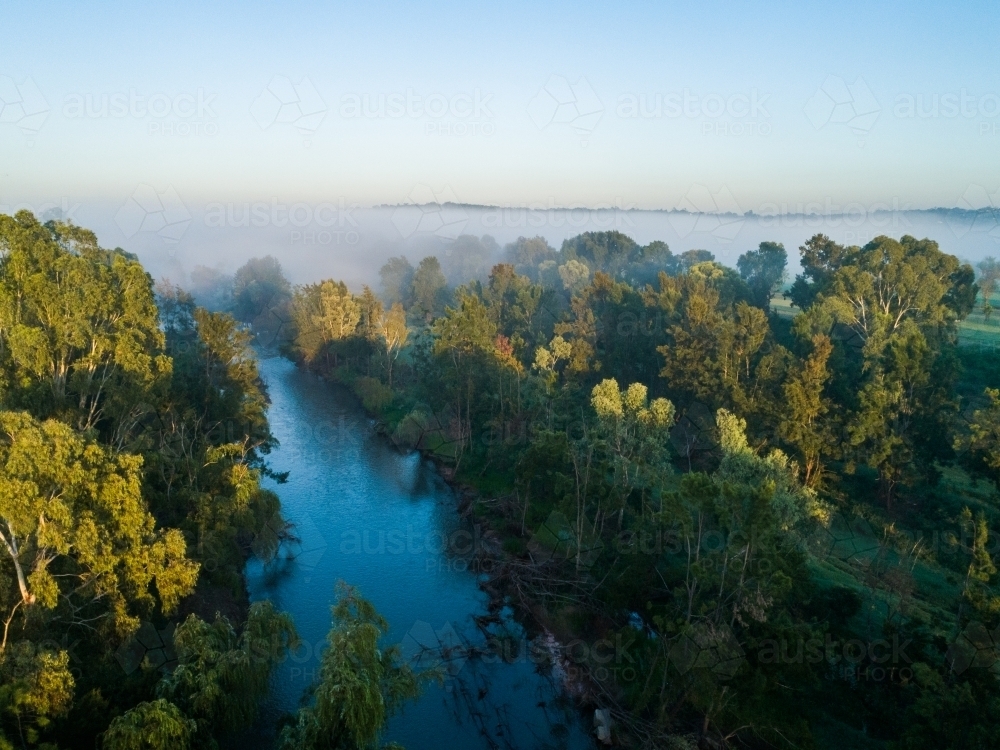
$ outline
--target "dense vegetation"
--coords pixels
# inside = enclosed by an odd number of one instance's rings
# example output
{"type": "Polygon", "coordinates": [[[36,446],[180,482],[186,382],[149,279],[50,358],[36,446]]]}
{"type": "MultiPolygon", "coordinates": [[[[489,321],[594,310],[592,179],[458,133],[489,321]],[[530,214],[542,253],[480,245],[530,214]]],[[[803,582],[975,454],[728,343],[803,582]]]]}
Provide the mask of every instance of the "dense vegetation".
{"type": "Polygon", "coordinates": [[[661,241],[642,246],[617,231],[569,238],[557,252],[541,238],[521,239],[500,250],[491,238],[461,237],[443,258],[393,258],[381,269],[382,296],[329,279],[297,288],[274,310],[250,310],[251,316],[292,320],[283,341],[301,363],[352,387],[399,445],[429,452],[459,481],[479,490],[474,512],[501,541],[503,553],[484,545],[494,581],[531,621],[564,637],[616,644],[611,655],[576,657],[593,706],[610,709],[617,741],[648,746],[989,748],[1000,726],[997,660],[1000,607],[994,562],[1000,468],[1000,357],[959,347],[959,326],[973,312],[989,321],[997,268],[989,259],[976,271],[926,239],[878,237],[863,247],[846,247],[818,234],[800,247],[802,273],[786,285],[786,248],[771,242],[743,254],[733,270],[699,249],[676,255],[661,241]]]}
{"type": "MultiPolygon", "coordinates": [[[[0,602],[0,747],[200,748],[231,745],[253,724],[273,670],[298,643],[294,622],[265,602],[248,605],[241,571],[249,554],[268,560],[293,533],[262,479],[284,480],[266,462],[275,443],[251,344],[278,345],[304,365],[351,387],[398,445],[434,455],[449,476],[478,490],[472,511],[489,529],[478,552],[492,586],[529,624],[593,647],[565,655],[591,706],[609,710],[614,741],[645,747],[985,748],[1000,729],[1000,611],[994,541],[1000,520],[1000,356],[958,345],[967,318],[988,329],[1000,268],[989,258],[975,271],[927,239],[879,237],[863,247],[844,247],[819,234],[800,247],[802,274],[789,281],[785,247],[765,242],[728,268],[700,249],[676,255],[661,241],[642,246],[620,232],[585,233],[554,249],[538,237],[499,247],[491,238],[459,237],[442,258],[392,258],[381,270],[381,295],[331,279],[292,288],[274,258],[253,259],[232,278],[201,268],[192,275],[191,292],[152,281],[133,255],[99,247],[92,232],[22,213],[0,217],[0,602]]],[[[421,681],[382,640],[388,625],[359,594],[345,585],[339,592],[319,674],[301,709],[283,722],[276,740],[283,749],[376,747],[387,716],[418,692],[421,681]]]]}
{"type": "MultiPolygon", "coordinates": [[[[132,254],[100,248],[92,232],[60,222],[40,223],[27,211],[0,217],[0,620],[0,748],[213,748],[232,741],[252,726],[273,669],[298,642],[292,619],[263,602],[248,606],[242,572],[248,554],[269,560],[289,533],[277,495],[260,487],[264,474],[279,480],[265,461],[275,443],[266,420],[267,396],[250,346],[253,334],[229,314],[196,307],[190,295],[167,284],[158,289],[132,254]]],[[[416,693],[416,678],[377,642],[384,624],[368,603],[346,588],[337,606],[314,705],[305,706],[282,737],[283,748],[354,748],[374,741],[398,700],[416,693]],[[341,684],[353,677],[356,683],[347,720],[327,706],[341,684]],[[382,673],[370,681],[374,663],[382,673]]],[[[279,291],[262,290],[250,268],[236,294],[236,311],[276,299],[279,291]]]]}

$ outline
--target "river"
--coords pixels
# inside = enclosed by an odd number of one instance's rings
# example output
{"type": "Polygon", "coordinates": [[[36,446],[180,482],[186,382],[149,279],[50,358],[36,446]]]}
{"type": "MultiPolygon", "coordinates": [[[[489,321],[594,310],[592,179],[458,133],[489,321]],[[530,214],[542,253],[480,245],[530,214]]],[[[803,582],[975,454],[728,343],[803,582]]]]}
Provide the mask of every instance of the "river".
{"type": "Polygon", "coordinates": [[[486,616],[488,601],[466,552],[475,544],[476,531],[458,516],[453,492],[430,463],[417,453],[403,454],[378,433],[355,399],[344,389],[328,383],[279,357],[264,357],[259,364],[271,396],[270,424],[281,445],[269,457],[274,470],[291,472],[286,483],[273,487],[280,495],[285,518],[294,524],[299,542],[287,545],[271,565],[249,562],[246,579],[252,600],[269,599],[293,616],[304,645],[278,667],[257,736],[267,736],[281,713],[294,711],[318,670],[318,654],[330,625],[330,610],[338,579],[355,586],[391,624],[387,642],[402,643],[405,656],[417,665],[438,666],[448,674],[442,685],[431,684],[423,695],[391,720],[383,740],[398,742],[408,750],[519,748],[591,748],[594,744],[576,708],[561,688],[558,673],[539,659],[538,642],[530,642],[507,609],[487,630],[492,636],[503,634],[505,659],[491,655],[468,657],[487,644],[487,637],[473,618],[486,616]]]}

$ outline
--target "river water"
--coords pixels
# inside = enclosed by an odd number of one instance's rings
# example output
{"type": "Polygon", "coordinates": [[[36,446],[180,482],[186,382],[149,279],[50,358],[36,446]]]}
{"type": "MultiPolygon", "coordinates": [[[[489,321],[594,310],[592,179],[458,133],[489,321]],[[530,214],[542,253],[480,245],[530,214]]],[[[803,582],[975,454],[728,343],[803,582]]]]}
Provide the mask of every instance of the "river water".
{"type": "Polygon", "coordinates": [[[275,562],[265,566],[252,559],[246,571],[251,600],[269,599],[293,616],[304,645],[276,669],[272,690],[256,735],[267,737],[281,713],[294,711],[318,670],[318,655],[330,625],[330,610],[338,579],[352,584],[391,624],[387,642],[401,643],[405,656],[417,666],[434,666],[448,674],[442,685],[431,684],[423,695],[391,720],[383,741],[396,741],[409,750],[517,748],[589,748],[594,747],[583,721],[560,686],[559,668],[548,665],[538,641],[529,641],[506,609],[495,623],[479,627],[473,618],[486,616],[488,601],[468,553],[476,542],[476,531],[457,516],[455,496],[431,464],[416,453],[402,454],[376,430],[350,393],[298,368],[284,358],[261,358],[260,371],[271,393],[270,424],[281,445],[269,458],[274,470],[290,472],[287,483],[273,487],[281,497],[284,516],[294,524],[299,542],[286,545],[275,562]],[[484,649],[488,632],[492,640],[502,635],[504,659],[484,649]]]}

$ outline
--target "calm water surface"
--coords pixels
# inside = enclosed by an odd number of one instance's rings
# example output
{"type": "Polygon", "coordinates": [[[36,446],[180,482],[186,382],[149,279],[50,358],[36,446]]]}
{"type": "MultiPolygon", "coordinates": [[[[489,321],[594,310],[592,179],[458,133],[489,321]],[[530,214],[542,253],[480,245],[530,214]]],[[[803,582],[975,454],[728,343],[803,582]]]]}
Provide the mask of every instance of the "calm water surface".
{"type": "Polygon", "coordinates": [[[450,673],[443,686],[434,685],[391,721],[384,740],[399,742],[409,750],[438,750],[442,748],[593,748],[584,724],[550,672],[507,611],[488,632],[505,635],[509,660],[469,657],[468,647],[483,647],[486,637],[473,618],[487,614],[488,597],[480,590],[468,559],[457,553],[471,547],[475,532],[458,518],[453,493],[429,462],[416,453],[403,455],[378,433],[349,393],[299,369],[283,358],[262,358],[260,366],[272,399],[269,415],[272,429],[281,444],[269,460],[277,471],[290,471],[288,482],[278,487],[285,517],[295,525],[300,542],[283,550],[277,561],[265,567],[253,560],[246,571],[251,600],[268,599],[292,614],[305,645],[278,668],[258,736],[266,737],[280,714],[294,710],[318,670],[317,648],[322,646],[328,629],[336,582],[341,579],[358,588],[390,623],[389,641],[401,643],[408,658],[419,665],[436,665],[450,673]]]}

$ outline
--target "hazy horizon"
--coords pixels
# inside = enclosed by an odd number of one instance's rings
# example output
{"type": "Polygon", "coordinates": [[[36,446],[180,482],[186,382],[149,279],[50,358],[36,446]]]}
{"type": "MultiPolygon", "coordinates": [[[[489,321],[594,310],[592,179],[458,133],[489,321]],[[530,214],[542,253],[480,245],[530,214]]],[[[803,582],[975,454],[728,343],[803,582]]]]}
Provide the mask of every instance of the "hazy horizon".
{"type": "Polygon", "coordinates": [[[762,9],[717,2],[712,9],[621,4],[607,15],[562,3],[504,5],[504,13],[460,4],[356,7],[305,2],[279,6],[183,2],[156,16],[111,3],[83,8],[47,3],[7,8],[0,67],[0,205],[71,202],[122,204],[143,185],[161,194],[174,191],[189,205],[280,199],[318,204],[333,195],[364,206],[405,203],[420,185],[472,205],[633,206],[641,210],[682,208],[691,191],[703,185],[713,195],[730,194],[744,210],[765,204],[846,203],[997,208],[1000,94],[990,63],[997,27],[989,4],[842,4],[830,9],[775,2],[762,9]],[[36,34],[38,13],[46,17],[46,35],[36,34]]]}
{"type": "MultiPolygon", "coordinates": [[[[154,277],[185,285],[196,266],[205,266],[230,274],[252,257],[270,255],[278,259],[292,283],[306,283],[332,277],[345,280],[351,288],[378,284],[378,270],[389,257],[404,255],[414,262],[428,255],[449,256],[451,244],[461,235],[492,236],[501,248],[519,237],[543,237],[558,250],[563,240],[585,232],[620,231],[642,244],[664,240],[676,255],[690,249],[708,249],[721,262],[734,267],[738,256],[765,241],[782,242],[789,252],[789,274],[799,272],[797,247],[819,232],[844,245],[862,245],[879,235],[928,237],[938,242],[943,251],[972,262],[997,254],[1000,230],[995,214],[937,210],[905,210],[888,206],[846,206],[838,212],[801,213],[782,206],[764,206],[742,212],[716,213],[629,209],[489,207],[460,204],[408,204],[366,208],[333,200],[319,203],[268,201],[237,203],[212,202],[199,207],[170,202],[170,196],[156,195],[165,210],[151,212],[142,207],[155,196],[141,192],[123,204],[82,204],[23,206],[43,218],[65,218],[95,231],[102,245],[134,252],[154,277]]],[[[706,190],[692,195],[694,201],[705,199],[706,190]]],[[[0,205],[0,213],[17,207],[0,205]]]]}

